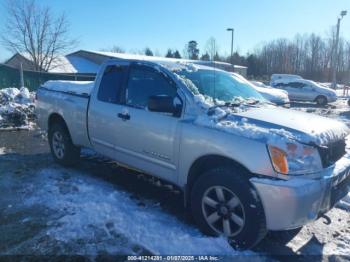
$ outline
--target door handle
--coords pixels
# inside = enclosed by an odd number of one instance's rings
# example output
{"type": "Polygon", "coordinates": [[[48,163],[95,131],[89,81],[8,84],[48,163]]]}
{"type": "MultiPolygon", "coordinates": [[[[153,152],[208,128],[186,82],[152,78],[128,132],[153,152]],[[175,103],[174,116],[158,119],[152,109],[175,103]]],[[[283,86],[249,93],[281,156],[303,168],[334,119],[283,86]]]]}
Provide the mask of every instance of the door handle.
{"type": "Polygon", "coordinates": [[[122,114],[124,113],[118,113],[118,117],[125,121],[128,120],[130,120],[130,115],[127,113],[122,114]]]}

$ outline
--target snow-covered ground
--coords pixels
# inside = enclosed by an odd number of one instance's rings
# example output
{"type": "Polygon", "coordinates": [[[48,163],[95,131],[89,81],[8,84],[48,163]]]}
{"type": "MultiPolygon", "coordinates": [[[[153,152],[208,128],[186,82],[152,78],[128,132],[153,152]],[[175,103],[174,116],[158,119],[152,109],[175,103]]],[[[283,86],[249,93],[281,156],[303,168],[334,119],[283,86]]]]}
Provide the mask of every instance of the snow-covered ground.
{"type": "MultiPolygon", "coordinates": [[[[88,239],[94,236],[96,228],[103,229],[108,236],[114,230],[155,254],[170,254],[201,255],[205,254],[210,255],[233,255],[237,254],[223,238],[214,238],[205,236],[192,226],[187,225],[175,217],[165,212],[155,203],[145,200],[141,206],[126,192],[121,188],[87,175],[78,171],[72,171],[67,174],[63,168],[45,168],[34,174],[34,183],[38,189],[23,203],[29,207],[36,205],[41,205],[59,212],[66,210],[59,219],[47,222],[57,226],[48,228],[46,234],[56,240],[68,243],[83,239],[88,239]]],[[[92,246],[88,253],[94,254],[96,248],[92,246]]],[[[113,252],[113,243],[108,249],[113,252]]]]}
{"type": "Polygon", "coordinates": [[[34,101],[35,93],[30,93],[27,88],[24,87],[20,89],[16,88],[10,88],[0,89],[0,129],[15,129],[13,128],[28,129],[33,127],[33,121],[35,117],[34,112],[34,101]]]}

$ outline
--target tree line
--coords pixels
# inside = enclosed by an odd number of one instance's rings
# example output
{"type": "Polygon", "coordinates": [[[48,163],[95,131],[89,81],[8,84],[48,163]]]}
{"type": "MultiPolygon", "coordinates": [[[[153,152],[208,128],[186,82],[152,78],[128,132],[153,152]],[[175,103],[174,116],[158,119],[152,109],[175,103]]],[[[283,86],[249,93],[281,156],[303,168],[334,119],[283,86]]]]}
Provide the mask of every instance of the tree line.
{"type": "MultiPolygon", "coordinates": [[[[208,39],[202,53],[196,40],[189,41],[185,46],[181,57],[178,50],[169,49],[164,57],[177,58],[183,58],[195,60],[207,60],[220,61],[248,67],[248,76],[252,78],[269,79],[270,75],[275,73],[298,74],[305,78],[324,82],[331,81],[332,66],[332,59],[336,59],[337,63],[337,79],[341,82],[350,82],[350,42],[340,37],[338,49],[338,53],[334,55],[335,35],[333,31],[328,37],[312,34],[297,35],[292,39],[286,39],[284,38],[273,40],[263,44],[253,52],[242,55],[237,51],[231,56],[220,55],[217,41],[212,37],[208,39]]],[[[151,49],[147,47],[144,51],[144,55],[153,55],[151,49]]]]}
{"type": "Polygon", "coordinates": [[[335,39],[335,33],[332,32],[330,36],[324,37],[314,34],[296,35],[292,40],[286,39],[279,39],[268,42],[251,54],[242,57],[243,64],[248,65],[248,74],[254,77],[268,76],[274,73],[279,73],[298,74],[308,79],[312,79],[318,81],[331,81],[332,75],[332,60],[336,59],[337,69],[337,79],[342,82],[350,82],[350,42],[340,37],[337,55],[334,53],[335,39]]]}

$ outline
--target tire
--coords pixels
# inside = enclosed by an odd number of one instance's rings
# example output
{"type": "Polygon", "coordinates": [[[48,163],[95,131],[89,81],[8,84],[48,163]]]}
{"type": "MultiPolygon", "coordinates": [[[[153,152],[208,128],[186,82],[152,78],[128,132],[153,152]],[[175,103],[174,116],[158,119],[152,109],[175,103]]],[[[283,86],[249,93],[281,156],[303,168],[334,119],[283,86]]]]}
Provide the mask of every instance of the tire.
{"type": "Polygon", "coordinates": [[[54,123],[50,128],[48,134],[49,143],[52,155],[55,161],[60,164],[64,166],[72,166],[76,164],[79,160],[80,154],[80,148],[75,146],[72,142],[71,138],[65,124],[61,123],[54,123]]]}
{"type": "Polygon", "coordinates": [[[318,105],[323,106],[327,104],[328,102],[326,97],[322,95],[318,96],[315,100],[317,104],[318,105]]]}
{"type": "Polygon", "coordinates": [[[237,249],[249,249],[256,245],[259,241],[263,239],[267,232],[265,216],[262,204],[255,189],[248,180],[249,174],[245,171],[239,168],[227,167],[219,167],[205,172],[194,184],[191,194],[191,208],[194,219],[203,233],[213,236],[218,236],[223,235],[227,237],[231,245],[237,249]],[[216,218],[216,222],[211,224],[207,221],[215,221],[216,218]],[[224,230],[224,225],[231,230],[224,230]],[[221,200],[223,196],[225,201],[221,200]],[[220,191],[224,192],[222,195],[220,191]]]}

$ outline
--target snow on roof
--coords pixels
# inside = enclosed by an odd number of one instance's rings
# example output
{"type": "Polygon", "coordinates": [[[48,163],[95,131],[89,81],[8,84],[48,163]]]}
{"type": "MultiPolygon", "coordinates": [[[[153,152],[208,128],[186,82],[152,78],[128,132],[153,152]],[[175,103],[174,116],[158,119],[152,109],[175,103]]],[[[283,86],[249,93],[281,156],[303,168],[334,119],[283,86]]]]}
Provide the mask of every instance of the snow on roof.
{"type": "Polygon", "coordinates": [[[50,73],[97,73],[99,69],[99,65],[81,57],[73,56],[60,56],[52,62],[51,66],[49,70],[50,73]]]}
{"type": "Polygon", "coordinates": [[[191,62],[191,60],[185,59],[169,58],[165,57],[149,56],[136,54],[118,53],[112,52],[92,51],[86,50],[88,51],[82,50],[83,51],[101,55],[104,56],[112,58],[126,59],[135,60],[157,61],[164,61],[173,62],[182,61],[191,62]]]}
{"type": "MultiPolygon", "coordinates": [[[[98,73],[100,65],[93,62],[76,54],[79,52],[75,52],[70,54],[66,56],[58,56],[51,64],[50,68],[47,72],[54,73],[72,73],[70,74],[79,73],[98,73]]],[[[209,66],[212,64],[222,65],[226,65],[233,66],[230,64],[225,62],[213,61],[206,61],[185,59],[171,58],[162,57],[154,56],[150,56],[135,54],[120,53],[110,52],[97,51],[83,50],[79,51],[105,56],[107,58],[112,58],[130,60],[140,60],[153,62],[182,63],[192,63],[204,65],[209,66]]],[[[29,54],[21,53],[23,57],[30,61],[32,60],[29,54]]],[[[234,65],[235,68],[247,68],[242,66],[234,65]]]]}
{"type": "Polygon", "coordinates": [[[247,69],[247,67],[245,66],[238,65],[234,65],[234,69],[235,68],[247,69]]]}
{"type": "MultiPolygon", "coordinates": [[[[100,66],[84,58],[76,56],[57,56],[51,63],[50,67],[48,71],[48,72],[53,73],[72,73],[70,74],[79,73],[97,73],[99,69],[100,66]]],[[[29,61],[33,61],[32,60],[31,56],[27,53],[21,53],[20,55],[29,61]]]]}
{"type": "MultiPolygon", "coordinates": [[[[105,56],[111,58],[125,59],[136,60],[155,61],[156,62],[180,62],[193,63],[198,64],[209,65],[214,63],[220,65],[227,65],[232,66],[232,64],[224,62],[218,61],[209,61],[197,60],[172,58],[163,57],[155,56],[149,56],[137,54],[118,53],[112,52],[97,51],[87,50],[81,50],[82,52],[86,52],[100,55],[105,56]]],[[[235,68],[246,68],[248,67],[238,65],[234,65],[235,68]]],[[[73,56],[74,56],[75,53],[69,54],[73,56]]]]}

